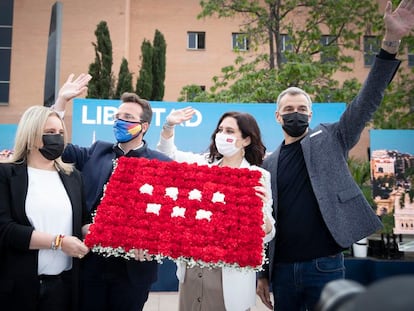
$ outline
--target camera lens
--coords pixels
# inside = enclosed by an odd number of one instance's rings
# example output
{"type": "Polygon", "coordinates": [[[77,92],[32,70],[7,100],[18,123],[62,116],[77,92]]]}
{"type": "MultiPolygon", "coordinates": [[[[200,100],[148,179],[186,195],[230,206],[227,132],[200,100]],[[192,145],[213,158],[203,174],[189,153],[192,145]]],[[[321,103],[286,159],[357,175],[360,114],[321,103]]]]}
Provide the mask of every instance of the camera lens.
{"type": "Polygon", "coordinates": [[[321,294],[317,309],[319,311],[335,311],[339,310],[342,305],[348,301],[355,295],[365,291],[365,287],[354,281],[341,279],[339,280],[332,281],[326,284],[321,294]]]}

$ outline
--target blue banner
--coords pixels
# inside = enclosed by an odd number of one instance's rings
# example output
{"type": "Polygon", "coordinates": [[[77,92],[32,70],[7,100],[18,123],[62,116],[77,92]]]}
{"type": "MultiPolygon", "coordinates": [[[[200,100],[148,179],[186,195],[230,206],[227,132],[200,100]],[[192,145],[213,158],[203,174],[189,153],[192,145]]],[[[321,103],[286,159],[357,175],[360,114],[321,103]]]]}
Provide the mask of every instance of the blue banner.
{"type": "Polygon", "coordinates": [[[14,140],[17,127],[17,124],[0,124],[0,151],[7,149],[8,150],[12,150],[14,146],[14,140]]]}
{"type": "MultiPolygon", "coordinates": [[[[153,110],[153,119],[149,130],[145,135],[144,139],[148,142],[150,148],[155,149],[159,139],[162,126],[171,110],[191,106],[197,111],[192,119],[176,127],[175,134],[175,143],[180,151],[205,152],[209,145],[211,135],[215,128],[219,119],[223,113],[230,111],[248,112],[255,117],[261,130],[263,140],[269,152],[273,151],[283,140],[283,135],[281,127],[275,120],[275,104],[200,103],[163,102],[150,102],[153,110]]],[[[116,113],[120,100],[75,99],[73,109],[72,142],[81,146],[90,146],[95,140],[114,141],[113,131],[112,127],[113,123],[112,116],[116,113]]],[[[312,105],[313,115],[311,121],[311,127],[321,123],[336,122],[347,106],[343,103],[316,103],[312,105]]]]}

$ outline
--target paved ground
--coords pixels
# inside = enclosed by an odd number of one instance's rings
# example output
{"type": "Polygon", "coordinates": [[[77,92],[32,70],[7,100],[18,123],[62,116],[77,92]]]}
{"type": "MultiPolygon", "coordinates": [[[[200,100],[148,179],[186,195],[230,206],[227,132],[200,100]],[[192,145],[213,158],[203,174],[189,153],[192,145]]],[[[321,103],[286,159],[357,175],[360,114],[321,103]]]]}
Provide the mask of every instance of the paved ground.
{"type": "MultiPolygon", "coordinates": [[[[178,310],[178,296],[177,292],[151,292],[148,300],[143,310],[144,311],[174,311],[178,310]]],[[[269,311],[261,302],[259,298],[257,297],[256,307],[252,308],[251,311],[269,311]]]]}

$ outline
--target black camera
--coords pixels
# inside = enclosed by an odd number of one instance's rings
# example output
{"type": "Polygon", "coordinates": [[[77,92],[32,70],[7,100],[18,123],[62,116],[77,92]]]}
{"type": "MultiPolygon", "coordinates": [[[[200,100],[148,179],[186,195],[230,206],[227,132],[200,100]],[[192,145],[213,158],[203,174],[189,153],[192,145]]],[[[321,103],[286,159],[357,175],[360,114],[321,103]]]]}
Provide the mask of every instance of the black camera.
{"type": "Polygon", "coordinates": [[[354,281],[343,279],[330,282],[324,287],[316,310],[319,311],[414,311],[414,275],[402,275],[384,279],[376,282],[371,285],[366,287],[354,281]]]}

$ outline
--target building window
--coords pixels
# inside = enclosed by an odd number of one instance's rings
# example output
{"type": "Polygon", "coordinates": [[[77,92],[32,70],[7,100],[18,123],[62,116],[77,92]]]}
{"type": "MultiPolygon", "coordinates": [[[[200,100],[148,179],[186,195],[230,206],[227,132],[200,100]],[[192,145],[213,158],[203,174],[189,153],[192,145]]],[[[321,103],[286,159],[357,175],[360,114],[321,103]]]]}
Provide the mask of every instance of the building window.
{"type": "Polygon", "coordinates": [[[232,33],[232,49],[235,50],[241,51],[245,51],[249,50],[249,41],[246,33],[232,33]]]}
{"type": "Polygon", "coordinates": [[[321,44],[324,48],[320,55],[321,64],[322,63],[326,63],[335,62],[337,58],[336,57],[337,45],[335,36],[327,35],[323,35],[320,40],[321,44]]]}
{"type": "Polygon", "coordinates": [[[204,86],[206,85],[193,85],[192,87],[187,90],[186,99],[187,102],[192,102],[196,96],[200,94],[201,92],[205,92],[206,87],[204,86]]]}
{"type": "Polygon", "coordinates": [[[286,63],[287,61],[287,59],[286,54],[293,51],[293,47],[290,41],[292,41],[291,40],[290,36],[286,34],[282,34],[280,37],[281,41],[281,47],[282,63],[286,63]]]}
{"type": "Polygon", "coordinates": [[[414,43],[410,43],[412,44],[408,44],[408,66],[410,67],[414,67],[414,43]]]}
{"type": "Polygon", "coordinates": [[[380,41],[378,37],[374,36],[364,36],[364,65],[367,66],[372,66],[373,63],[376,55],[379,52],[380,48],[380,41]]]}
{"type": "Polygon", "coordinates": [[[188,49],[194,49],[196,50],[205,49],[205,32],[188,32],[188,49]]]}
{"type": "Polygon", "coordinates": [[[12,34],[13,8],[13,0],[2,0],[0,3],[0,105],[8,104],[9,100],[10,73],[11,61],[12,34]]]}

